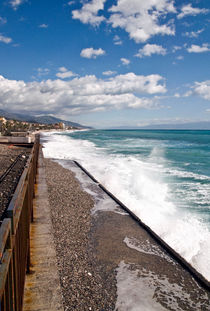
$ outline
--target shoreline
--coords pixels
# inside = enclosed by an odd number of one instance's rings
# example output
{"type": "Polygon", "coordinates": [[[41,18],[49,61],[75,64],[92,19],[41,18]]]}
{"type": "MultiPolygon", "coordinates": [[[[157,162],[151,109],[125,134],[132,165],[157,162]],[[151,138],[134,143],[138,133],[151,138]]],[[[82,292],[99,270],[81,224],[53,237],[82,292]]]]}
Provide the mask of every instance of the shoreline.
{"type": "MultiPolygon", "coordinates": [[[[177,133],[171,143],[164,143],[165,139],[155,135],[145,136],[146,142],[142,144],[141,135],[137,134],[133,135],[126,133],[122,134],[123,144],[120,140],[120,136],[113,133],[99,133],[59,135],[48,136],[44,141],[44,153],[48,158],[67,159],[75,159],[96,177],[98,181],[104,185],[160,237],[196,269],[205,278],[210,281],[209,268],[210,239],[208,206],[209,198],[209,168],[205,159],[205,151],[201,148],[201,153],[204,158],[204,163],[198,159],[197,165],[193,154],[195,154],[198,146],[193,144],[192,151],[189,143],[177,133]],[[156,149],[156,138],[163,142],[160,147],[156,149]],[[149,142],[152,137],[155,141],[149,142]]],[[[205,137],[203,142],[208,148],[209,144],[205,137]]],[[[194,139],[190,137],[189,142],[194,139]]]]}
{"type": "Polygon", "coordinates": [[[179,310],[173,308],[170,301],[177,304],[181,310],[198,310],[198,304],[202,303],[202,310],[209,310],[210,298],[209,293],[201,288],[189,274],[177,263],[141,228],[129,216],[122,213],[114,201],[109,199],[83,172],[70,161],[63,161],[65,168],[50,159],[45,159],[48,190],[54,231],[54,239],[56,246],[57,258],[65,310],[74,310],[75,306],[78,310],[115,310],[117,305],[119,310],[132,310],[136,302],[144,307],[146,302],[153,306],[153,310],[179,310]],[[150,293],[150,297],[145,298],[141,293],[138,298],[134,295],[135,279],[140,289],[150,293]],[[122,284],[123,280],[132,283],[131,289],[126,289],[131,297],[124,302],[125,296],[122,284]],[[82,177],[86,182],[86,193],[80,183],[74,176],[75,170],[79,170],[82,177]],[[92,209],[98,205],[94,213],[92,209]],[[184,298],[189,295],[188,301],[184,298]]]}

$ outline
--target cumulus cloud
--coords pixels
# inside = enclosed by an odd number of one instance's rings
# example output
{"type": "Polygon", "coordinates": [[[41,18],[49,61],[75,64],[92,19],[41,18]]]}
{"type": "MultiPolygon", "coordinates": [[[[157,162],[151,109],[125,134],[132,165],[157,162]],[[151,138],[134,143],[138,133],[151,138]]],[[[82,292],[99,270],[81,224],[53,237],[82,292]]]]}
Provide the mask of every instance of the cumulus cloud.
{"type": "MultiPolygon", "coordinates": [[[[108,9],[110,15],[109,19],[102,15],[104,8],[105,0],[93,0],[87,3],[84,3],[81,9],[72,11],[72,16],[74,19],[78,19],[83,23],[87,24],[88,23],[94,26],[98,26],[101,22],[105,21],[110,24],[115,28],[119,27],[125,30],[129,34],[130,38],[136,41],[137,43],[146,41],[154,35],[174,35],[175,33],[173,22],[165,23],[165,16],[172,13],[176,13],[173,0],[154,0],[140,1],[136,0],[131,2],[130,0],[117,0],[115,5],[113,5],[108,9]]],[[[119,39],[118,43],[121,44],[119,39]]]]}
{"type": "Polygon", "coordinates": [[[78,77],[68,81],[64,81],[59,79],[55,80],[47,80],[40,82],[35,81],[27,83],[23,81],[9,80],[0,75],[0,108],[5,108],[9,110],[28,111],[36,113],[43,112],[43,113],[76,114],[95,111],[111,109],[120,109],[128,107],[133,108],[151,108],[156,102],[156,98],[151,96],[157,94],[166,92],[165,81],[160,75],[147,75],[149,76],[136,75],[133,73],[128,73],[124,75],[119,75],[106,79],[98,79],[95,75],[90,76],[78,77]]]}
{"type": "Polygon", "coordinates": [[[139,49],[138,53],[134,56],[141,58],[145,56],[151,56],[152,54],[156,54],[165,55],[166,53],[166,49],[159,45],[153,44],[147,44],[141,49],[139,49]]]}
{"type": "Polygon", "coordinates": [[[89,58],[94,58],[94,59],[99,56],[101,56],[105,54],[105,51],[103,49],[99,48],[100,49],[95,49],[91,47],[92,48],[87,48],[82,50],[80,54],[81,57],[87,58],[91,59],[89,58]]]}
{"type": "Polygon", "coordinates": [[[15,10],[26,0],[11,0],[10,3],[10,4],[13,8],[15,10]]]}
{"type": "Polygon", "coordinates": [[[204,8],[202,9],[198,8],[194,8],[193,9],[192,4],[188,4],[183,6],[182,5],[181,11],[182,12],[177,15],[178,20],[179,19],[181,19],[186,16],[195,16],[199,14],[206,14],[210,11],[209,10],[204,8]]]}
{"type": "Polygon", "coordinates": [[[91,0],[93,1],[84,4],[80,10],[73,10],[72,13],[72,18],[75,19],[79,19],[82,23],[87,24],[89,23],[96,26],[100,24],[101,22],[105,20],[105,17],[103,16],[98,16],[98,14],[99,10],[103,10],[104,6],[104,4],[106,0],[91,0]]]}
{"type": "Polygon", "coordinates": [[[201,32],[202,33],[204,30],[204,28],[196,31],[187,32],[182,35],[192,38],[197,38],[201,32]]]}
{"type": "Polygon", "coordinates": [[[8,44],[12,42],[12,39],[9,37],[3,36],[5,35],[0,34],[0,42],[2,42],[8,44]]]}
{"type": "Polygon", "coordinates": [[[115,35],[113,39],[115,45],[122,45],[122,41],[118,35],[115,35]]]}
{"type": "Polygon", "coordinates": [[[57,72],[56,75],[57,77],[63,79],[64,79],[77,76],[77,74],[76,74],[64,67],[60,67],[59,70],[58,74],[57,72]]]}
{"type": "Polygon", "coordinates": [[[187,48],[187,51],[190,53],[201,53],[210,51],[210,46],[209,44],[205,44],[205,43],[201,46],[200,46],[192,44],[191,47],[187,48]]]}
{"type": "Polygon", "coordinates": [[[175,35],[174,25],[170,24],[162,23],[163,19],[167,14],[177,12],[171,0],[156,0],[138,1],[122,0],[118,0],[116,5],[114,5],[108,10],[111,14],[108,22],[115,28],[119,27],[125,30],[129,34],[130,38],[136,40],[134,41],[138,43],[147,41],[150,38],[155,35],[175,35]]]}
{"type": "Polygon", "coordinates": [[[48,25],[46,24],[41,24],[40,23],[39,28],[48,28],[48,25]]]}
{"type": "Polygon", "coordinates": [[[116,74],[116,71],[115,71],[107,70],[109,71],[104,71],[102,74],[106,76],[110,76],[116,74]]]}
{"type": "Polygon", "coordinates": [[[130,60],[126,59],[127,58],[122,58],[120,59],[123,65],[129,65],[130,64],[130,60]]]}
{"type": "Polygon", "coordinates": [[[193,90],[196,95],[198,95],[207,100],[210,100],[210,80],[206,80],[208,81],[199,82],[195,82],[194,87],[193,85],[193,90]]]}

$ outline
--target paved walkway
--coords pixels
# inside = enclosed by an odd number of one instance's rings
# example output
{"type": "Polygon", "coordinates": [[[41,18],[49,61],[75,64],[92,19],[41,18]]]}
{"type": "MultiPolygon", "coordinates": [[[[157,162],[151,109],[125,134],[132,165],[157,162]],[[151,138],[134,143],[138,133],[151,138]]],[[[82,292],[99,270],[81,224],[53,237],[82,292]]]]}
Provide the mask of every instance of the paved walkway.
{"type": "Polygon", "coordinates": [[[31,225],[31,265],[32,263],[31,273],[26,276],[24,303],[23,311],[63,311],[60,285],[56,262],[56,256],[53,239],[52,226],[51,222],[47,188],[45,178],[45,169],[43,163],[43,155],[40,151],[37,181],[36,196],[34,200],[34,221],[31,225]]]}

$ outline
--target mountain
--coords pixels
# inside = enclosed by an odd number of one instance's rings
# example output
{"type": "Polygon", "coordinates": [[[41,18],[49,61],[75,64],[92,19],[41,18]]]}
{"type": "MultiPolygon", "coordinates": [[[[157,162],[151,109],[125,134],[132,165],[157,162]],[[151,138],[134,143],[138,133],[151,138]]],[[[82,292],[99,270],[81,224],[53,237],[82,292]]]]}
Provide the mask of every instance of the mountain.
{"type": "Polygon", "coordinates": [[[159,124],[144,126],[138,128],[145,129],[166,129],[183,130],[210,130],[210,121],[205,121],[201,122],[195,122],[175,124],[159,124]]]}
{"type": "Polygon", "coordinates": [[[186,123],[172,124],[174,123],[168,124],[153,124],[142,126],[126,126],[116,127],[112,127],[112,129],[140,129],[145,130],[143,129],[154,130],[196,130],[210,130],[210,121],[204,121],[202,122],[196,122],[186,123]]]}
{"type": "Polygon", "coordinates": [[[24,114],[10,112],[0,109],[0,116],[2,116],[6,118],[7,119],[13,119],[18,121],[22,121],[34,123],[48,124],[52,124],[62,122],[69,126],[81,128],[92,128],[90,127],[84,126],[78,123],[73,122],[69,121],[63,120],[62,119],[47,115],[39,116],[26,115],[24,114]]]}

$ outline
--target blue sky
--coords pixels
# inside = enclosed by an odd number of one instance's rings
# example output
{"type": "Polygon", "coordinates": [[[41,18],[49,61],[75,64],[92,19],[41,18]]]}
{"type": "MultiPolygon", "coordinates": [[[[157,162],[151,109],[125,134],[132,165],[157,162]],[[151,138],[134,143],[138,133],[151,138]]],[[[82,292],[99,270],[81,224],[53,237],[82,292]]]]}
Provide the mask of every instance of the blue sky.
{"type": "Polygon", "coordinates": [[[116,126],[132,126],[163,123],[174,123],[210,121],[210,0],[184,1],[156,0],[72,0],[2,0],[0,6],[0,109],[39,115],[48,114],[100,128],[116,126]]]}

